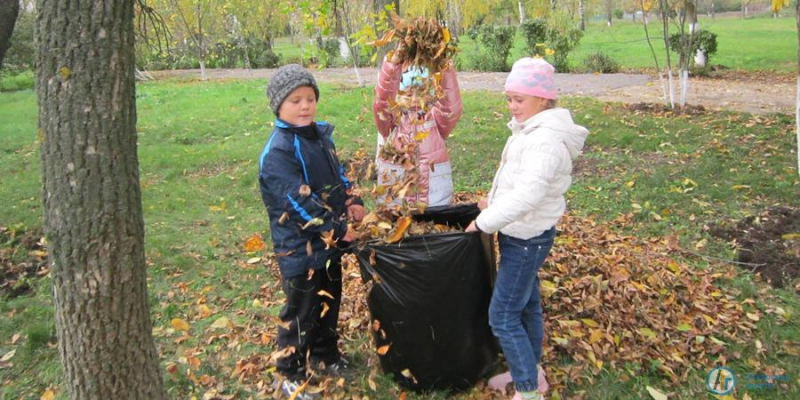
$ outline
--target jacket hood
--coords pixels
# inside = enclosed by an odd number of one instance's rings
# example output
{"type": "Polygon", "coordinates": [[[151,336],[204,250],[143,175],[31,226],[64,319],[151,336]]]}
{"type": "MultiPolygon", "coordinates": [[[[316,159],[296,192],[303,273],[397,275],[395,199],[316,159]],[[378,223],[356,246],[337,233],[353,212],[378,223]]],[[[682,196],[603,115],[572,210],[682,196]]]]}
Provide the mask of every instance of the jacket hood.
{"type": "Polygon", "coordinates": [[[575,159],[579,154],[589,133],[585,127],[575,124],[568,109],[560,108],[555,108],[543,111],[531,117],[526,121],[519,123],[512,119],[508,124],[513,134],[521,133],[526,134],[530,133],[536,128],[542,127],[548,130],[564,143],[568,150],[572,159],[575,159]]]}

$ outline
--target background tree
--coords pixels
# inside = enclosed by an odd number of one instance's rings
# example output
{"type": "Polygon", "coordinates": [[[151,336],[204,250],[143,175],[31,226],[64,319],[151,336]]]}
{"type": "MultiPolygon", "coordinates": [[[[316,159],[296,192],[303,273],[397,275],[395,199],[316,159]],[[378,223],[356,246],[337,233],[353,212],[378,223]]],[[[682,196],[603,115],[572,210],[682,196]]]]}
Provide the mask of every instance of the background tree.
{"type": "Polygon", "coordinates": [[[40,0],[38,10],[36,36],[36,78],[43,177],[44,229],[48,244],[48,261],[52,271],[56,330],[65,386],[71,399],[92,400],[136,398],[143,399],[166,399],[166,395],[159,372],[158,355],[154,344],[148,303],[144,247],[144,231],[137,151],[134,64],[133,0],[111,0],[100,3],[88,0],[73,0],[67,8],[59,0],[40,0]]]}
{"type": "Polygon", "coordinates": [[[800,1],[796,1],[796,23],[798,35],[797,64],[797,80],[796,103],[796,128],[797,142],[798,170],[798,174],[800,174],[800,1]]]}
{"type": "Polygon", "coordinates": [[[2,68],[5,55],[10,45],[10,41],[19,12],[19,0],[0,0],[0,68],[2,68]]]}
{"type": "Polygon", "coordinates": [[[217,0],[167,0],[172,14],[170,20],[176,20],[185,30],[185,35],[191,40],[198,59],[201,71],[201,79],[206,80],[205,68],[206,64],[206,58],[209,54],[210,39],[209,34],[217,27],[218,17],[217,0]]]}

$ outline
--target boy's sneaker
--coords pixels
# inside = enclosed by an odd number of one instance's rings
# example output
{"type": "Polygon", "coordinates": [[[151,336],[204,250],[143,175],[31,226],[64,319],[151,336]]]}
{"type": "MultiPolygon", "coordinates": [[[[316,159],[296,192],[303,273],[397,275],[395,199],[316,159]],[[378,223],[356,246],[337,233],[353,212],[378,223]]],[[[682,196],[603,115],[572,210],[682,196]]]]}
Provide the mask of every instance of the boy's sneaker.
{"type": "Polygon", "coordinates": [[[345,358],[341,358],[336,362],[331,364],[317,363],[313,365],[316,367],[322,366],[324,367],[315,369],[321,374],[330,376],[335,377],[342,377],[348,379],[352,378],[354,371],[351,367],[349,362],[345,358]]]}
{"type": "Polygon", "coordinates": [[[293,395],[295,400],[315,400],[322,399],[320,395],[316,393],[311,393],[305,392],[306,386],[298,381],[284,380],[281,384],[280,388],[282,393],[288,398],[292,398],[293,395]]]}

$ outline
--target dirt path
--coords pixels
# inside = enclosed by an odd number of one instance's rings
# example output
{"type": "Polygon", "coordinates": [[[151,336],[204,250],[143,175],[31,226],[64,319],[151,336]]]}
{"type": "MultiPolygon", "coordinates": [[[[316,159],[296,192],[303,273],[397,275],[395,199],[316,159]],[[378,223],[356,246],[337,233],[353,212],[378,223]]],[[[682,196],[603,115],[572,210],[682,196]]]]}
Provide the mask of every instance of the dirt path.
{"type": "MultiPolygon", "coordinates": [[[[737,74],[729,73],[724,78],[691,78],[690,83],[688,103],[703,106],[710,109],[723,109],[763,114],[768,113],[795,113],[796,82],[788,76],[772,76],[764,74],[737,74]]],[[[576,95],[592,97],[605,101],[616,101],[626,103],[636,103],[643,102],[654,103],[661,102],[662,95],[658,80],[644,74],[619,74],[557,74],[556,83],[561,95],[576,95]]],[[[485,72],[465,72],[458,72],[459,83],[462,90],[478,90],[501,91],[507,73],[485,72]]],[[[245,70],[241,69],[218,69],[206,71],[209,79],[268,79],[276,70],[270,69],[245,70]]],[[[319,81],[349,85],[358,85],[358,80],[353,68],[330,68],[313,72],[319,81]]],[[[173,77],[199,79],[200,70],[153,71],[154,78],[173,77]]],[[[360,68],[359,72],[365,85],[373,85],[377,75],[377,68],[360,68]]]]}

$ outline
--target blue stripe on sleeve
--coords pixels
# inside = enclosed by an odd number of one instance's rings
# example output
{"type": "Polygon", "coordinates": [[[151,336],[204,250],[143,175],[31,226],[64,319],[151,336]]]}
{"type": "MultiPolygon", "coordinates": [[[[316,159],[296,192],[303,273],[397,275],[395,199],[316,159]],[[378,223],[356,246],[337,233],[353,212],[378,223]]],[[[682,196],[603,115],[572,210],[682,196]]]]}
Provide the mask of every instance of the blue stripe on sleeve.
{"type": "Polygon", "coordinates": [[[288,193],[287,197],[295,210],[307,221],[311,221],[313,219],[304,208],[297,203],[288,193]]]}

